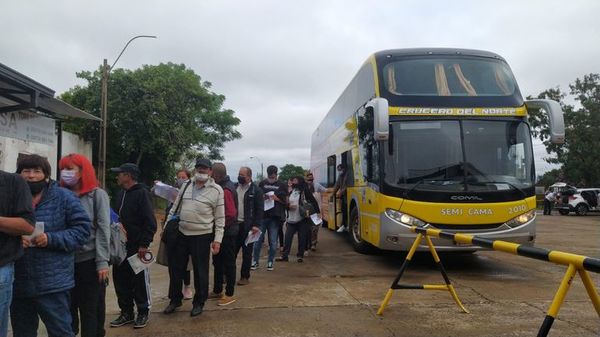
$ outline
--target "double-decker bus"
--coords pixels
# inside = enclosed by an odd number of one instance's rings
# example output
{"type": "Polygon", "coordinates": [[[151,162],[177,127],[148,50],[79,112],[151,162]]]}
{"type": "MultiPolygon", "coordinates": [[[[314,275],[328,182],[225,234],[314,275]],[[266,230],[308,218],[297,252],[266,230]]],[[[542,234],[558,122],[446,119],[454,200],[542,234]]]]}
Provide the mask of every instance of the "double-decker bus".
{"type": "MultiPolygon", "coordinates": [[[[564,142],[563,112],[557,102],[546,100],[524,101],[507,61],[495,53],[476,50],[434,48],[430,49],[404,49],[380,51],[369,57],[313,133],[311,148],[311,168],[316,180],[325,186],[333,187],[338,177],[335,166],[346,165],[346,193],[339,199],[331,196],[323,208],[328,209],[327,221],[330,229],[335,229],[345,222],[356,250],[363,253],[373,247],[388,250],[409,250],[415,236],[410,230],[411,226],[429,227],[456,232],[462,232],[531,245],[535,242],[535,174],[532,138],[527,118],[527,109],[543,109],[548,117],[552,142],[564,142]]],[[[439,238],[435,246],[441,251],[474,251],[482,248],[477,246],[464,246],[439,238]]]]}

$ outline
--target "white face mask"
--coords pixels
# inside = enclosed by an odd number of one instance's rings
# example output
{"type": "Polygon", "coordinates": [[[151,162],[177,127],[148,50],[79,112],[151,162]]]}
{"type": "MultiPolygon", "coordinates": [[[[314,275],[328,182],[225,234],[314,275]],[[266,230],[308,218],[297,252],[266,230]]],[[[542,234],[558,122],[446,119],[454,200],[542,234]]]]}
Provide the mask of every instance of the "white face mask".
{"type": "Polygon", "coordinates": [[[194,177],[196,181],[204,182],[208,180],[209,179],[209,175],[205,173],[195,173],[194,177]]]}
{"type": "Polygon", "coordinates": [[[61,179],[65,185],[69,186],[73,186],[77,184],[79,182],[79,178],[76,177],[76,172],[73,170],[61,170],[60,177],[61,175],[61,179]]]}

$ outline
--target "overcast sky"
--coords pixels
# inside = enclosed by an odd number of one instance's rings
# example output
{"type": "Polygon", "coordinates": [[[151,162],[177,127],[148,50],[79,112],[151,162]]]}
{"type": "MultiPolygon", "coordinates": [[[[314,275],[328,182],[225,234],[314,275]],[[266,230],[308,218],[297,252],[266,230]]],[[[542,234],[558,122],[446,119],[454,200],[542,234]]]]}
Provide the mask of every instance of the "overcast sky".
{"type": "MultiPolygon", "coordinates": [[[[212,82],[214,92],[227,96],[225,107],[233,109],[242,122],[239,129],[244,138],[226,145],[224,154],[230,172],[245,164],[259,171],[260,163],[281,166],[288,163],[309,167],[310,135],[368,56],[377,50],[419,47],[454,47],[489,50],[502,55],[510,64],[524,96],[538,93],[547,88],[559,86],[564,89],[577,78],[592,72],[600,72],[600,1],[358,1],[111,1],[2,1],[0,62],[55,90],[59,94],[79,83],[75,76],[76,71],[96,69],[105,57],[111,65],[127,41],[135,35],[157,35],[159,39],[138,39],[131,44],[116,66],[133,69],[145,64],[167,62],[184,63],[207,81],[212,82]]],[[[547,155],[542,145],[535,145],[537,172],[548,169],[542,158],[547,155]]]]}

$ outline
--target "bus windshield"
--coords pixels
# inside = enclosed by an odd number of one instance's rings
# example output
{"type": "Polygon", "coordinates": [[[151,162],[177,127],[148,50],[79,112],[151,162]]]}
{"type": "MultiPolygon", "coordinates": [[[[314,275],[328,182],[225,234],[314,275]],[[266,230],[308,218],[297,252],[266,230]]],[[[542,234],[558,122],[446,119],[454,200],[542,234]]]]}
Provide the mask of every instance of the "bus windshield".
{"type": "Polygon", "coordinates": [[[521,190],[533,187],[534,181],[533,156],[529,126],[522,121],[502,120],[428,120],[426,121],[404,121],[392,122],[390,127],[393,135],[385,147],[384,177],[385,183],[391,186],[409,190],[418,190],[460,192],[464,191],[479,192],[510,190],[521,190]],[[389,146],[392,146],[392,154],[389,153],[389,146]]]}
{"type": "Polygon", "coordinates": [[[400,96],[509,96],[514,94],[517,87],[513,76],[508,66],[500,60],[493,59],[461,56],[463,57],[450,57],[407,58],[386,64],[383,68],[383,82],[386,89],[390,94],[400,96]]]}

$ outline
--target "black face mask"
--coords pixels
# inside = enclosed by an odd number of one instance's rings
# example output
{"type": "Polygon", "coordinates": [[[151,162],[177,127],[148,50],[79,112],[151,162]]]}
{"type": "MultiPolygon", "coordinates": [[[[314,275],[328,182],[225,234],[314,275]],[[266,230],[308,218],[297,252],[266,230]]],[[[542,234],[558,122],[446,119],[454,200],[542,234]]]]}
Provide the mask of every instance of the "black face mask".
{"type": "Polygon", "coordinates": [[[238,176],[237,181],[238,179],[239,184],[243,185],[246,184],[246,181],[244,177],[242,176],[238,176]]]}
{"type": "Polygon", "coordinates": [[[40,180],[42,181],[33,182],[29,181],[27,182],[28,184],[32,195],[36,195],[43,191],[47,185],[47,182],[44,180],[40,180]]]}
{"type": "Polygon", "coordinates": [[[295,189],[299,189],[299,184],[292,184],[292,188],[295,189]]]}

